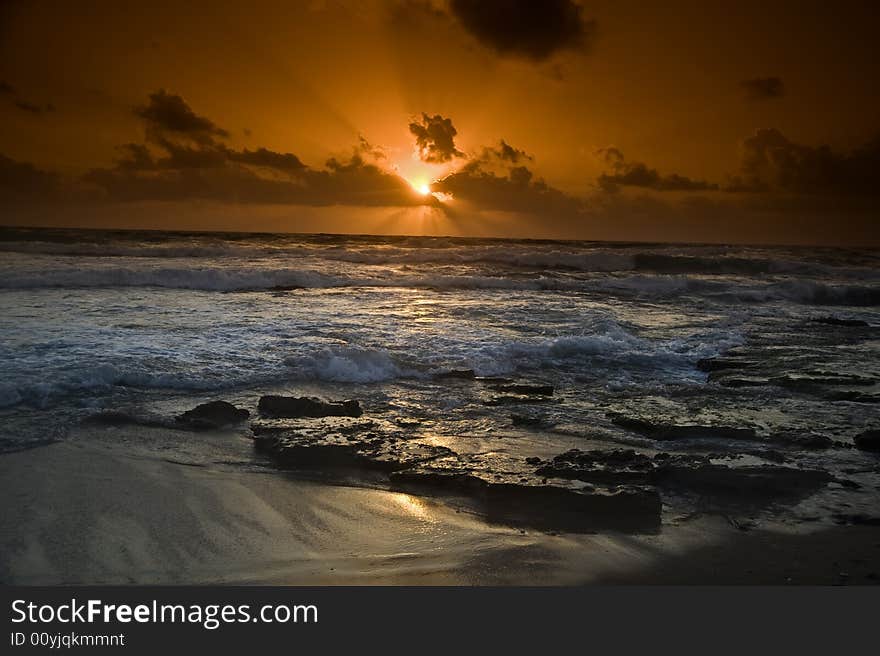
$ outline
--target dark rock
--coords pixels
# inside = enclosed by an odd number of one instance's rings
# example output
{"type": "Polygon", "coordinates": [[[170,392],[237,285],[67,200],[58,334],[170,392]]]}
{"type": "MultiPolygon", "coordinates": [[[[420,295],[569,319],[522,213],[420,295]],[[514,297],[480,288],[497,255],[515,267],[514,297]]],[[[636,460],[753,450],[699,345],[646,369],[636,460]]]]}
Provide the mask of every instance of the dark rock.
{"type": "Polygon", "coordinates": [[[857,448],[862,450],[874,452],[880,452],[880,429],[870,429],[872,430],[867,430],[855,436],[854,441],[857,448]]]}
{"type": "Polygon", "coordinates": [[[336,416],[359,417],[364,413],[357,400],[348,400],[336,402],[329,402],[311,397],[291,397],[268,395],[260,398],[258,406],[259,413],[265,417],[300,418],[316,418],[336,416]]]}
{"type": "Polygon", "coordinates": [[[532,465],[538,465],[542,462],[541,458],[537,457],[529,457],[525,459],[525,463],[532,465]]]}
{"type": "Polygon", "coordinates": [[[582,451],[574,449],[542,463],[535,473],[540,476],[578,480],[594,484],[618,485],[623,484],[654,485],[662,488],[681,489],[734,504],[744,498],[751,500],[771,500],[802,496],[817,490],[836,479],[828,473],[820,470],[807,470],[767,465],[734,467],[712,463],[708,457],[700,455],[660,453],[652,458],[629,449],[582,451]]]}
{"type": "Polygon", "coordinates": [[[293,432],[300,434],[307,434],[317,439],[326,434],[336,433],[347,436],[358,435],[364,433],[371,433],[375,436],[381,433],[396,437],[404,435],[401,428],[387,422],[371,419],[332,416],[321,418],[316,421],[286,418],[264,419],[251,422],[250,427],[253,434],[258,435],[281,434],[293,432]]]}
{"type": "Polygon", "coordinates": [[[744,499],[767,499],[798,498],[817,491],[835,479],[828,473],[821,470],[798,469],[768,465],[737,467],[708,463],[697,464],[689,463],[678,463],[674,461],[662,464],[656,471],[656,481],[661,486],[685,488],[707,496],[723,497],[734,501],[744,499]]]}
{"type": "MultiPolygon", "coordinates": [[[[254,445],[284,467],[313,471],[332,476],[339,470],[340,480],[347,480],[351,468],[383,473],[394,488],[410,491],[426,491],[465,498],[478,504],[489,520],[545,527],[569,527],[573,530],[603,526],[637,529],[656,528],[660,521],[660,500],[656,489],[630,486],[616,486],[599,489],[579,481],[548,481],[536,475],[520,460],[498,453],[460,455],[447,448],[401,438],[403,433],[390,422],[349,418],[331,418],[315,421],[274,420],[253,422],[254,445]]],[[[541,460],[532,458],[532,467],[541,460]]]]}
{"type": "Polygon", "coordinates": [[[373,421],[325,422],[317,426],[312,422],[298,424],[279,422],[255,422],[251,425],[255,448],[270,455],[280,465],[296,469],[311,469],[354,468],[389,472],[414,466],[438,457],[454,454],[450,449],[401,438],[399,433],[395,433],[392,425],[384,423],[380,425],[373,421]]]}
{"type": "Polygon", "coordinates": [[[877,381],[873,378],[851,374],[842,374],[826,373],[818,375],[811,375],[789,374],[777,377],[771,378],[769,382],[776,385],[797,391],[805,391],[810,392],[815,391],[822,386],[873,386],[877,381]]]}
{"type": "Polygon", "coordinates": [[[759,387],[768,385],[771,381],[767,378],[755,376],[749,377],[744,376],[728,377],[717,377],[710,374],[710,381],[716,382],[725,387],[735,388],[754,387],[759,387]]]}
{"type": "Polygon", "coordinates": [[[545,403],[552,400],[549,397],[543,396],[538,397],[534,396],[520,396],[504,395],[488,399],[483,401],[483,405],[490,406],[496,406],[522,404],[528,404],[545,403]]]}
{"type": "Polygon", "coordinates": [[[754,456],[772,462],[779,464],[787,462],[788,458],[779,451],[771,449],[761,450],[756,449],[752,450],[748,450],[744,451],[745,454],[754,456]]]}
{"type": "Polygon", "coordinates": [[[814,322],[828,325],[844,327],[869,327],[868,323],[862,320],[844,319],[831,316],[818,318],[811,320],[814,322]]]}
{"type": "Polygon", "coordinates": [[[468,369],[466,370],[449,370],[435,374],[435,378],[442,379],[450,379],[473,380],[477,377],[473,369],[468,369]]]}
{"type": "Polygon", "coordinates": [[[548,428],[553,426],[554,422],[550,421],[543,417],[538,415],[532,415],[513,413],[510,416],[513,425],[518,427],[539,428],[548,428]]]}
{"type": "Polygon", "coordinates": [[[816,433],[792,431],[784,431],[770,435],[770,440],[794,447],[805,449],[817,450],[830,448],[834,443],[830,437],[816,433]]]}
{"type": "Polygon", "coordinates": [[[652,482],[655,467],[650,458],[631,449],[600,450],[582,451],[578,449],[573,449],[555,457],[537,469],[535,473],[541,476],[579,480],[592,483],[619,484],[632,483],[647,484],[652,482]]]}
{"type": "Polygon", "coordinates": [[[498,376],[477,376],[476,380],[482,383],[489,384],[495,383],[499,384],[512,382],[512,379],[506,377],[498,376]]]}
{"type": "Polygon", "coordinates": [[[697,369],[704,372],[712,372],[729,370],[734,369],[750,368],[754,366],[756,362],[737,358],[717,357],[713,358],[706,358],[698,360],[696,364],[697,369]]]}
{"type": "Polygon", "coordinates": [[[488,520],[518,524],[522,523],[542,527],[565,527],[571,530],[592,530],[598,527],[610,527],[632,529],[653,529],[659,526],[661,506],[659,495],[654,488],[639,486],[596,487],[580,481],[568,480],[549,481],[526,471],[502,468],[489,471],[481,468],[480,463],[464,456],[442,458],[408,469],[393,472],[390,476],[393,487],[408,491],[431,491],[445,494],[462,495],[483,503],[488,520]]]}
{"type": "Polygon", "coordinates": [[[616,413],[608,413],[613,424],[656,440],[701,439],[729,439],[753,441],[759,439],[754,429],[717,426],[681,425],[657,422],[635,417],[629,417],[616,413]]]}
{"type": "Polygon", "coordinates": [[[866,393],[854,390],[846,390],[827,395],[827,399],[834,401],[846,401],[862,403],[876,403],[880,402],[880,395],[876,394],[866,393]]]}
{"type": "Polygon", "coordinates": [[[183,413],[175,418],[176,423],[193,430],[204,430],[220,428],[246,420],[250,414],[248,410],[236,407],[225,401],[214,401],[201,404],[190,410],[183,413]]]}
{"type": "Polygon", "coordinates": [[[501,385],[494,385],[490,387],[495,391],[514,394],[533,396],[552,396],[554,392],[553,386],[549,385],[506,384],[501,385]]]}
{"type": "Polygon", "coordinates": [[[873,516],[860,513],[853,514],[835,513],[833,516],[837,524],[844,524],[870,526],[880,526],[880,516],[873,516]]]}

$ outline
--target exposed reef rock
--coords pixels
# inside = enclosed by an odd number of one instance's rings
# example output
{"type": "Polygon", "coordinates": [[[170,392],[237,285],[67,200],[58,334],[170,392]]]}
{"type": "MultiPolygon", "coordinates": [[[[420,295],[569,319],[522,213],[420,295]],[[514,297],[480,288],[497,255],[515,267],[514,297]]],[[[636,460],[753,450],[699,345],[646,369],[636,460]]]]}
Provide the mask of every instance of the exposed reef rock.
{"type": "Polygon", "coordinates": [[[713,372],[740,369],[753,367],[757,365],[755,361],[731,357],[722,357],[718,357],[701,359],[697,361],[696,365],[699,370],[707,373],[713,372]]]}
{"type": "Polygon", "coordinates": [[[571,530],[589,530],[612,527],[623,529],[652,529],[660,525],[661,503],[657,490],[649,486],[629,485],[598,486],[578,480],[552,480],[534,473],[511,461],[498,465],[498,455],[489,455],[491,468],[487,467],[486,456],[469,456],[451,455],[392,473],[390,479],[394,488],[414,492],[430,491],[463,496],[482,502],[488,519],[510,523],[522,523],[542,527],[565,527],[571,530]]]}
{"type": "Polygon", "coordinates": [[[735,467],[713,463],[708,456],[661,453],[652,457],[625,449],[582,451],[573,449],[539,465],[535,473],[541,476],[580,480],[591,483],[635,483],[645,485],[655,485],[662,488],[677,488],[707,496],[726,498],[735,501],[743,498],[771,500],[800,497],[818,490],[836,479],[826,471],[767,465],[735,467]]]}
{"type": "Polygon", "coordinates": [[[253,422],[251,426],[255,447],[271,455],[279,464],[294,468],[318,468],[351,467],[385,471],[393,471],[411,466],[452,453],[449,449],[404,439],[400,428],[388,422],[335,418],[314,422],[299,422],[282,420],[253,422]]]}
{"type": "Polygon", "coordinates": [[[555,424],[555,422],[539,414],[511,413],[510,417],[512,425],[516,427],[533,428],[552,428],[555,424]]]}
{"type": "Polygon", "coordinates": [[[259,398],[258,410],[261,416],[265,417],[286,418],[319,418],[335,416],[358,417],[364,413],[358,400],[347,400],[335,402],[330,402],[312,397],[292,397],[269,395],[259,398]]]}
{"type": "Polygon", "coordinates": [[[846,327],[869,327],[868,323],[862,320],[844,319],[831,316],[818,318],[811,320],[814,322],[833,326],[846,327]]]}
{"type": "Polygon", "coordinates": [[[547,385],[513,384],[501,384],[499,385],[491,385],[490,388],[495,391],[513,394],[533,396],[552,396],[554,392],[553,386],[547,385]]]}
{"type": "Polygon", "coordinates": [[[855,436],[854,441],[857,448],[862,450],[880,453],[880,429],[871,429],[863,432],[855,436]]]}
{"type": "Polygon", "coordinates": [[[535,473],[533,466],[497,453],[460,455],[448,448],[424,443],[412,438],[396,424],[382,420],[342,418],[315,421],[273,420],[251,422],[255,448],[271,456],[282,467],[315,471],[331,476],[337,470],[342,480],[352,468],[388,476],[388,484],[395,489],[468,498],[491,520],[543,527],[564,527],[573,530],[613,527],[629,529],[654,529],[660,522],[661,503],[656,488],[615,484],[598,487],[581,481],[551,480],[535,473]]]}
{"type": "Polygon", "coordinates": [[[759,439],[756,432],[753,428],[746,428],[700,425],[684,425],[655,421],[637,417],[631,417],[612,412],[608,414],[613,424],[656,440],[705,439],[728,439],[753,441],[759,439]]]}
{"type": "Polygon", "coordinates": [[[482,405],[491,406],[497,406],[521,404],[534,404],[552,402],[550,398],[546,396],[535,396],[503,395],[484,400],[482,405]]]}
{"type": "Polygon", "coordinates": [[[584,451],[573,449],[557,456],[547,463],[541,463],[536,472],[539,476],[558,478],[574,479],[592,483],[608,483],[617,484],[626,483],[653,484],[654,480],[655,465],[650,457],[630,449],[598,450],[584,451]]]}
{"type": "Polygon", "coordinates": [[[248,410],[239,408],[225,401],[214,401],[201,404],[190,410],[183,413],[174,419],[182,427],[192,430],[206,430],[220,428],[230,425],[239,423],[247,419],[250,414],[248,410]]]}
{"type": "Polygon", "coordinates": [[[790,431],[782,431],[771,435],[769,439],[784,445],[792,447],[810,450],[818,450],[830,448],[836,443],[828,436],[810,432],[790,431]]]}

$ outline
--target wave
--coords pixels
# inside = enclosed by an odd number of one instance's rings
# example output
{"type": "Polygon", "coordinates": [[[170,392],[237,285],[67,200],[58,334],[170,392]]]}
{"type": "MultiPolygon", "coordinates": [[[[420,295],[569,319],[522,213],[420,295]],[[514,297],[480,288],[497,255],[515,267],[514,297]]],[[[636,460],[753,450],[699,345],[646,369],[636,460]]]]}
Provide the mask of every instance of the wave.
{"type": "Polygon", "coordinates": [[[417,342],[395,351],[348,344],[305,348],[284,357],[273,356],[255,365],[253,354],[231,357],[219,372],[200,367],[173,371],[154,370],[148,362],[117,365],[78,366],[76,361],[67,362],[67,371],[46,377],[47,382],[0,383],[0,408],[23,404],[45,409],[63,398],[86,399],[104,396],[119,388],[197,392],[266,387],[289,381],[368,384],[407,379],[429,379],[450,369],[472,369],[479,376],[511,375],[517,372],[545,369],[578,373],[597,366],[609,381],[635,367],[662,377],[674,371],[693,379],[703,376],[694,366],[697,359],[716,355],[741,341],[736,332],[722,331],[699,333],[685,339],[671,340],[650,340],[635,335],[612,319],[600,319],[590,334],[566,335],[530,341],[481,342],[477,340],[455,340],[431,347],[417,342]]]}
{"type": "Polygon", "coordinates": [[[0,289],[156,287],[169,289],[234,292],[357,287],[383,287],[525,291],[556,291],[622,295],[668,300],[683,295],[697,295],[721,301],[755,303],[782,301],[811,305],[837,305],[866,307],[880,305],[880,286],[869,284],[832,284],[806,279],[790,279],[773,282],[755,283],[673,275],[653,276],[648,275],[585,277],[540,275],[534,276],[428,275],[389,275],[382,277],[357,277],[329,274],[307,269],[282,269],[229,267],[219,268],[193,268],[189,267],[137,268],[101,267],[97,268],[64,268],[37,270],[4,269],[0,278],[0,289]]]}
{"type": "Polygon", "coordinates": [[[761,303],[784,301],[807,305],[826,306],[873,307],[880,306],[880,287],[861,285],[831,285],[809,280],[791,280],[768,284],[762,287],[749,289],[733,289],[722,292],[717,296],[730,301],[761,303]]]}
{"type": "Polygon", "coordinates": [[[442,242],[429,246],[403,246],[381,245],[366,246],[330,244],[249,242],[213,240],[178,239],[165,242],[136,242],[122,241],[107,243],[85,242],[21,241],[0,242],[0,252],[79,257],[174,259],[271,259],[280,264],[291,260],[344,262],[353,264],[376,265],[438,264],[443,265],[490,265],[537,270],[565,270],[589,272],[644,272],[674,274],[756,276],[763,275],[787,275],[879,279],[880,271],[875,267],[857,267],[777,257],[729,255],[721,248],[710,256],[689,254],[642,251],[632,247],[630,252],[600,248],[570,250],[519,245],[449,245],[442,242]]]}
{"type": "Polygon", "coordinates": [[[0,289],[82,288],[147,287],[210,291],[259,291],[304,288],[361,287],[416,287],[462,289],[554,290],[579,289],[583,286],[574,281],[544,277],[517,278],[496,276],[462,275],[403,275],[384,277],[353,277],[327,274],[307,269],[201,268],[133,268],[103,267],[84,269],[68,268],[22,271],[7,268],[0,279],[0,289]]]}
{"type": "Polygon", "coordinates": [[[716,256],[712,257],[676,254],[638,253],[633,256],[635,270],[669,274],[735,275],[743,276],[778,275],[847,277],[873,279],[880,278],[880,271],[871,268],[836,266],[814,262],[785,259],[758,257],[716,256]]]}
{"type": "Polygon", "coordinates": [[[633,269],[633,258],[626,254],[592,251],[529,250],[518,247],[445,247],[412,248],[390,247],[343,248],[335,245],[327,247],[301,245],[275,246],[264,244],[216,243],[186,243],[148,244],[114,243],[0,242],[0,252],[79,257],[146,258],[174,259],[181,258],[249,258],[260,257],[282,259],[305,258],[372,265],[417,264],[444,264],[448,265],[491,264],[511,267],[578,270],[603,272],[633,269]]]}
{"type": "Polygon", "coordinates": [[[368,349],[356,347],[344,346],[326,348],[310,353],[287,357],[284,362],[290,369],[292,378],[336,382],[367,383],[387,381],[403,377],[418,376],[418,372],[400,367],[390,352],[382,349],[368,349]]]}
{"type": "Polygon", "coordinates": [[[238,377],[232,376],[226,379],[217,379],[194,372],[190,374],[182,373],[138,371],[128,370],[109,365],[84,366],[78,371],[54,377],[53,382],[33,382],[20,384],[4,383],[0,384],[0,407],[8,407],[24,403],[40,407],[44,407],[58,397],[108,391],[115,387],[128,387],[142,389],[165,389],[183,391],[206,391],[240,386],[243,381],[238,377]]]}
{"type": "Polygon", "coordinates": [[[291,371],[291,377],[297,379],[355,383],[370,383],[409,378],[430,378],[451,370],[473,370],[477,376],[497,376],[514,374],[519,370],[580,368],[587,361],[602,362],[615,372],[639,364],[660,372],[670,366],[689,369],[697,377],[702,377],[693,366],[698,359],[714,356],[743,342],[739,332],[728,330],[716,330],[698,333],[684,339],[652,340],[637,336],[612,319],[599,321],[592,334],[566,335],[536,340],[481,343],[477,341],[448,344],[434,352],[412,350],[394,352],[386,349],[345,346],[332,346],[289,356],[284,361],[291,371]]]}

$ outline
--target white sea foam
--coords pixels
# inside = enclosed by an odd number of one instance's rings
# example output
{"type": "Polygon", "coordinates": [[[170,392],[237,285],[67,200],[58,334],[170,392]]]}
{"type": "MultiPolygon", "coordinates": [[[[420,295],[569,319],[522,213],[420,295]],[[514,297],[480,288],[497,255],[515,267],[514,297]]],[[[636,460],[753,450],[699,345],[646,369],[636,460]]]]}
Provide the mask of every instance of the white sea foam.
{"type": "Polygon", "coordinates": [[[397,364],[389,352],[381,349],[370,349],[345,346],[326,348],[310,353],[286,357],[285,364],[289,367],[293,378],[339,382],[366,383],[388,381],[402,376],[405,372],[397,364]]]}

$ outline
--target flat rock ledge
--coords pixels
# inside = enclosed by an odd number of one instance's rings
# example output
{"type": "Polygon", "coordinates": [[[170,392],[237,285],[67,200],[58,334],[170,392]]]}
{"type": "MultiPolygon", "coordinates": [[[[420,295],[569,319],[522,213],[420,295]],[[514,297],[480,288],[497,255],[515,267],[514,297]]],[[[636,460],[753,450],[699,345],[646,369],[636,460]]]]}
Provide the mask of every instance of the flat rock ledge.
{"type": "Polygon", "coordinates": [[[612,423],[620,427],[656,440],[664,441],[669,440],[698,439],[702,438],[753,441],[760,439],[753,428],[748,428],[683,424],[651,420],[635,416],[628,416],[612,412],[607,414],[612,423]]]}
{"type": "Polygon", "coordinates": [[[391,472],[410,467],[452,453],[450,449],[405,439],[401,428],[389,422],[337,417],[314,422],[278,420],[252,422],[251,427],[255,448],[270,455],[277,463],[285,467],[307,469],[353,468],[391,472]]]}
{"type": "Polygon", "coordinates": [[[631,485],[596,485],[579,480],[549,479],[536,473],[535,467],[523,461],[498,454],[460,455],[446,447],[428,444],[412,438],[398,425],[384,420],[335,417],[318,421],[266,420],[251,422],[255,447],[270,456],[279,466],[331,474],[338,470],[341,479],[352,469],[382,473],[391,488],[407,492],[463,497],[475,503],[489,520],[545,528],[566,528],[572,530],[588,530],[611,527],[632,530],[653,530],[660,525],[661,504],[658,492],[654,487],[631,485]]]}
{"type": "Polygon", "coordinates": [[[270,395],[260,397],[258,405],[258,412],[262,417],[289,418],[318,418],[336,416],[359,417],[364,413],[358,400],[326,401],[313,397],[294,397],[270,395]]]}
{"type": "Polygon", "coordinates": [[[767,465],[735,466],[714,463],[708,456],[700,455],[660,453],[652,457],[629,449],[583,451],[574,449],[546,461],[531,462],[538,465],[536,473],[549,478],[562,478],[594,483],[627,483],[656,486],[662,489],[676,489],[698,494],[725,502],[786,500],[799,498],[814,493],[833,481],[849,487],[856,485],[849,481],[839,480],[826,471],[767,465]]]}
{"type": "Polygon", "coordinates": [[[532,471],[488,471],[477,468],[467,458],[456,454],[391,473],[391,485],[398,490],[416,493],[433,492],[469,497],[482,503],[488,520],[512,524],[526,524],[542,528],[564,527],[573,530],[594,530],[600,528],[614,528],[622,530],[652,530],[660,526],[662,505],[658,491],[652,487],[635,485],[597,485],[577,480],[551,479],[536,474],[532,471]]]}
{"type": "Polygon", "coordinates": [[[657,419],[626,415],[616,412],[609,412],[608,416],[612,423],[627,430],[657,441],[712,440],[751,442],[765,446],[782,446],[812,450],[819,450],[834,447],[846,447],[844,443],[836,442],[826,435],[800,430],[783,430],[763,435],[754,428],[685,423],[678,418],[657,419]]]}

